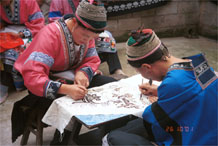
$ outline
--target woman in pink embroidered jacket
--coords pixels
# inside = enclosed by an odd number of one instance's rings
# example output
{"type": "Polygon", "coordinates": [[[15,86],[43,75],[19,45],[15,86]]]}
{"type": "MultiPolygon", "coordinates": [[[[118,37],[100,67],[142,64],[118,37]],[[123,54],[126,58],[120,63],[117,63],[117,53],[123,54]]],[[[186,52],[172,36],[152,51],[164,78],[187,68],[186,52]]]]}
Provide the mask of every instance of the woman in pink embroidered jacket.
{"type": "Polygon", "coordinates": [[[98,34],[103,31],[106,26],[106,13],[105,8],[101,5],[94,5],[84,0],[80,4],[76,12],[76,16],[70,15],[63,17],[57,21],[49,24],[43,28],[30,44],[29,48],[24,51],[19,57],[15,63],[15,67],[22,75],[24,79],[24,83],[28,89],[34,94],[38,96],[43,96],[51,99],[55,99],[57,94],[69,95],[75,100],[83,98],[87,92],[87,88],[91,82],[95,72],[100,64],[100,60],[95,49],[94,38],[98,37],[98,34]],[[74,84],[67,84],[56,81],[51,80],[49,77],[49,73],[55,71],[64,71],[67,70],[71,70],[75,73],[74,84]]]}
{"type": "Polygon", "coordinates": [[[53,22],[61,17],[66,14],[73,14],[71,13],[75,14],[75,12],[80,0],[52,0],[50,6],[49,14],[48,19],[49,19],[49,23],[53,22]]]}
{"type": "Polygon", "coordinates": [[[14,34],[14,35],[19,37],[24,38],[34,37],[39,31],[41,29],[44,27],[44,17],[36,1],[37,0],[0,0],[0,10],[1,16],[0,14],[0,19],[1,27],[4,23],[4,26],[12,24],[22,24],[26,26],[26,29],[22,30],[17,34],[14,34]]]}

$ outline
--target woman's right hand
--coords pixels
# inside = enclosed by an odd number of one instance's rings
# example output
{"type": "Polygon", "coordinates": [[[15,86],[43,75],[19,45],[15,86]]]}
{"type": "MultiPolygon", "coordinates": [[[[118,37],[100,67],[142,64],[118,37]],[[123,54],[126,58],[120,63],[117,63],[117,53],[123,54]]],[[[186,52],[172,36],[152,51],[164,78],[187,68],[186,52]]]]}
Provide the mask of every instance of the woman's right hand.
{"type": "Polygon", "coordinates": [[[150,85],[149,83],[146,83],[139,85],[139,90],[140,90],[142,94],[147,95],[157,96],[157,87],[159,86],[155,85],[150,85]]]}
{"type": "Polygon", "coordinates": [[[62,94],[69,95],[72,99],[77,100],[83,99],[85,95],[86,95],[88,91],[87,88],[81,85],[71,84],[73,85],[66,84],[62,84],[58,91],[59,94],[62,94]]]}

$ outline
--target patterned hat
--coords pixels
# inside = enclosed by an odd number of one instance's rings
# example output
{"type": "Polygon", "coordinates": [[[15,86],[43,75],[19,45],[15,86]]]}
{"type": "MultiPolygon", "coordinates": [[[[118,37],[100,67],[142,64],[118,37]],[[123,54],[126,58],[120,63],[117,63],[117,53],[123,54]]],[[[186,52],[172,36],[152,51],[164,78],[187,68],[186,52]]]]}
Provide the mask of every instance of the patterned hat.
{"type": "Polygon", "coordinates": [[[126,48],[127,58],[129,61],[136,61],[147,57],[154,53],[157,49],[159,49],[161,45],[161,41],[160,40],[152,29],[143,29],[143,30],[131,32],[131,36],[128,40],[126,44],[126,48]]]}
{"type": "Polygon", "coordinates": [[[103,5],[104,4],[99,2],[101,1],[93,0],[83,0],[80,2],[75,14],[76,18],[79,23],[79,24],[93,32],[98,33],[103,32],[107,24],[107,20],[106,11],[103,5]]]}

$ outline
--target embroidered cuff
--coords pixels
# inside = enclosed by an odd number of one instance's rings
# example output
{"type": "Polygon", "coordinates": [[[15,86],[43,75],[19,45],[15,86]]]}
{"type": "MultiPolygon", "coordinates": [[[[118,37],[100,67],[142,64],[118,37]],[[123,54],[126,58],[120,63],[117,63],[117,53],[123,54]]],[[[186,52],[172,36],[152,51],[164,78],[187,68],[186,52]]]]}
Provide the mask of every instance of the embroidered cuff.
{"type": "Polygon", "coordinates": [[[85,68],[81,68],[80,70],[86,73],[89,79],[89,81],[90,83],[92,79],[94,74],[91,68],[89,67],[83,67],[85,68]]]}
{"type": "Polygon", "coordinates": [[[21,32],[24,34],[24,38],[28,38],[32,37],[32,34],[29,29],[25,29],[20,31],[21,32]]]}
{"type": "Polygon", "coordinates": [[[57,98],[56,97],[58,91],[61,86],[61,83],[60,82],[50,81],[52,80],[48,81],[45,83],[44,94],[45,97],[53,100],[57,98]]]}

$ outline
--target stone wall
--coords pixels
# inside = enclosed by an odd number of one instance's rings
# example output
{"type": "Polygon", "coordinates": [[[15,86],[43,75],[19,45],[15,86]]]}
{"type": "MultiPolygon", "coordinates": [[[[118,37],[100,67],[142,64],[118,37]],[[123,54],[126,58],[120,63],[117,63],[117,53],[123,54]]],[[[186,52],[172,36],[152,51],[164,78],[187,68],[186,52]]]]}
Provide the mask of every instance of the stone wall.
{"type": "Polygon", "coordinates": [[[202,0],[200,4],[200,17],[198,29],[200,34],[204,36],[217,39],[218,29],[218,5],[215,4],[211,2],[206,0],[202,0]]]}
{"type": "Polygon", "coordinates": [[[183,36],[187,36],[191,33],[197,35],[199,29],[201,29],[199,32],[202,34],[204,34],[206,30],[210,35],[212,32],[214,37],[214,32],[210,28],[216,29],[217,19],[217,10],[213,10],[218,7],[214,4],[208,1],[201,2],[200,0],[170,0],[167,4],[159,7],[141,11],[118,16],[110,17],[108,19],[108,30],[111,31],[117,40],[118,41],[126,41],[128,34],[132,29],[136,29],[143,25],[146,28],[151,28],[155,30],[160,37],[183,36]],[[207,20],[204,19],[213,19],[213,23],[207,20]],[[210,14],[211,17],[206,17],[207,14],[210,14]],[[211,12],[211,6],[213,9],[211,12]],[[203,23],[200,26],[199,23],[203,23]]]}
{"type": "MultiPolygon", "coordinates": [[[[169,0],[167,4],[159,7],[137,12],[127,14],[118,16],[110,17],[108,19],[108,30],[111,31],[117,40],[118,41],[126,41],[128,34],[132,29],[136,29],[144,24],[144,28],[151,28],[155,30],[160,37],[186,36],[189,36],[189,33],[196,35],[199,33],[201,35],[212,38],[217,38],[218,30],[218,6],[210,1],[212,0],[169,0]]],[[[49,5],[51,0],[45,0],[44,4],[41,8],[44,13],[47,17],[49,9],[49,5]]]]}

